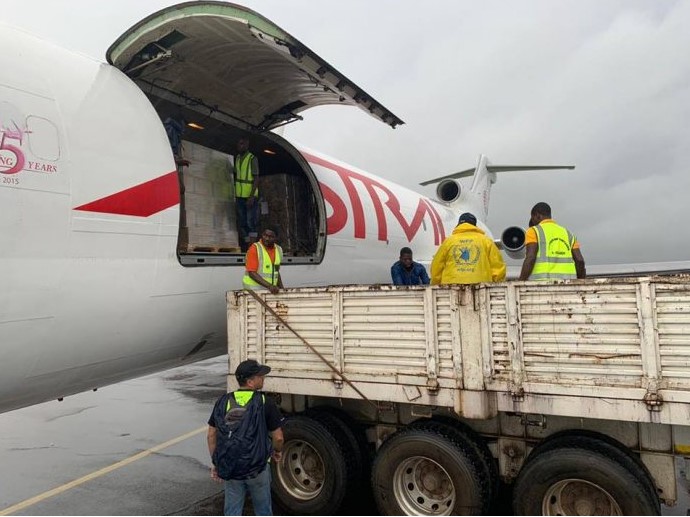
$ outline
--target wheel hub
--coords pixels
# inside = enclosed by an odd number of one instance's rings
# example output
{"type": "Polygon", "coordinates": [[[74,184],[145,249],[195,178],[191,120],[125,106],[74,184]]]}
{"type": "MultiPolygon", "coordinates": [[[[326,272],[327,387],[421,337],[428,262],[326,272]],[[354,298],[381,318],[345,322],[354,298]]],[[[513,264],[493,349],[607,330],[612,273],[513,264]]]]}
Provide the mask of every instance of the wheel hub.
{"type": "Polygon", "coordinates": [[[283,462],[276,464],[276,469],[278,480],[289,494],[294,498],[305,501],[313,499],[319,495],[323,487],[325,476],[325,468],[323,460],[316,450],[310,445],[303,441],[290,441],[285,444],[283,452],[283,462]]]}
{"type": "Polygon", "coordinates": [[[558,482],[549,488],[544,496],[542,505],[543,515],[603,515],[618,516],[623,515],[620,507],[613,497],[603,488],[598,485],[582,479],[567,479],[558,482]]]}
{"type": "Polygon", "coordinates": [[[449,475],[443,467],[431,459],[419,456],[406,459],[396,469],[394,475],[394,492],[400,507],[409,515],[450,515],[455,505],[455,488],[449,475]]]}

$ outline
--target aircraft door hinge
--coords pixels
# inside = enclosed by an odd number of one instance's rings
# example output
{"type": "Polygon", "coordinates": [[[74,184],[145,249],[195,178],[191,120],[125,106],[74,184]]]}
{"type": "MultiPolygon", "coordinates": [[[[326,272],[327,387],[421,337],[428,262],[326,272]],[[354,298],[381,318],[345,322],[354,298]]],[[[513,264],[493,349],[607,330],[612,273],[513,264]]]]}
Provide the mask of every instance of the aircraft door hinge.
{"type": "Polygon", "coordinates": [[[153,63],[160,61],[164,59],[168,59],[172,57],[172,52],[170,49],[166,49],[158,45],[160,50],[155,54],[146,53],[142,53],[139,57],[144,61],[125,71],[125,74],[128,75],[133,72],[139,69],[147,66],[153,63]]]}

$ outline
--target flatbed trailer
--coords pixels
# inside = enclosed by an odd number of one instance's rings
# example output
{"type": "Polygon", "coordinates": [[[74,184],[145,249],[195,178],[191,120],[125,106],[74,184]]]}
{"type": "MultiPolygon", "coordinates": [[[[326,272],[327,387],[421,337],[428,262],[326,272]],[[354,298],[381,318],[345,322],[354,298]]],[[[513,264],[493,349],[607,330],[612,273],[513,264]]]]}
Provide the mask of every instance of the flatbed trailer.
{"type": "Polygon", "coordinates": [[[273,367],[265,387],[276,394],[287,415],[285,461],[274,467],[274,494],[285,510],[303,514],[333,513],[348,494],[357,494],[370,475],[374,496],[382,514],[443,515],[486,512],[493,502],[499,481],[514,483],[514,511],[518,514],[566,515],[571,514],[654,514],[688,501],[687,464],[690,447],[690,276],[601,279],[551,283],[513,282],[467,286],[400,287],[375,285],[290,289],[279,292],[228,292],[229,360],[231,368],[246,358],[254,358],[273,367]]]}

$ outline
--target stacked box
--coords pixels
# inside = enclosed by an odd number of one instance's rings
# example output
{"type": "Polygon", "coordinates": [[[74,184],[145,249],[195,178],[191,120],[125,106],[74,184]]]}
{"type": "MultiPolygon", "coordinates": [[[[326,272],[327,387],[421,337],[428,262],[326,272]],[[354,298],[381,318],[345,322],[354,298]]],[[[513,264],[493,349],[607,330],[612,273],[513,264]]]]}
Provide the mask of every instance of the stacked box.
{"type": "Polygon", "coordinates": [[[181,207],[183,212],[179,243],[180,250],[185,252],[200,251],[232,252],[239,251],[239,247],[232,178],[232,167],[229,155],[188,141],[183,141],[183,156],[189,162],[189,166],[184,166],[181,173],[183,192],[181,207]]]}
{"type": "Polygon", "coordinates": [[[302,175],[284,174],[260,174],[259,179],[259,189],[261,201],[261,207],[259,221],[260,231],[267,226],[273,228],[277,233],[277,241],[283,249],[286,255],[301,256],[315,253],[317,232],[315,202],[308,179],[302,175]]]}

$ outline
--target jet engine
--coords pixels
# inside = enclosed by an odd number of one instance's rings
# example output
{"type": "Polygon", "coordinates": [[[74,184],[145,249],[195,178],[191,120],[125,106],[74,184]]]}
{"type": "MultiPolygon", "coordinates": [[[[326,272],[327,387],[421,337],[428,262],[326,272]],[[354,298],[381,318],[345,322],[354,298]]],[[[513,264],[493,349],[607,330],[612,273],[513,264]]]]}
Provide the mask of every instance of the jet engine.
{"type": "Polygon", "coordinates": [[[523,259],[525,256],[525,230],[516,226],[512,226],[505,229],[502,234],[500,241],[503,249],[510,258],[515,259],[523,259]]]}
{"type": "Polygon", "coordinates": [[[448,179],[440,181],[437,185],[436,194],[438,199],[442,201],[447,203],[451,203],[458,200],[462,192],[462,188],[459,182],[453,179],[448,179]]]}

